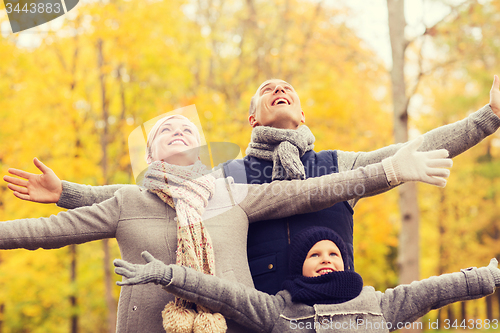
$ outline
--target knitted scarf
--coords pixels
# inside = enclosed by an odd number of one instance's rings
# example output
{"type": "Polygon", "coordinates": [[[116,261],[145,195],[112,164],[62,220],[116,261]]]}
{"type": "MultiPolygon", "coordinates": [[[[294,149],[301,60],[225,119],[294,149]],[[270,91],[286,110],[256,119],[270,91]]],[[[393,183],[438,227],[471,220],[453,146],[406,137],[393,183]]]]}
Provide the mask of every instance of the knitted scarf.
{"type": "Polygon", "coordinates": [[[362,278],[358,273],[351,271],[339,271],[316,277],[306,277],[301,275],[291,276],[283,283],[283,288],[290,292],[293,302],[303,303],[312,306],[315,304],[336,304],[346,302],[355,298],[361,293],[363,286],[363,282],[362,278]]]}
{"type": "MultiPolygon", "coordinates": [[[[155,161],[149,167],[142,182],[143,186],[153,193],[157,194],[159,198],[177,211],[177,241],[176,264],[192,268],[203,273],[213,275],[215,274],[214,256],[211,239],[205,228],[201,217],[214,191],[214,177],[208,174],[205,166],[199,161],[192,166],[186,167],[169,164],[161,161],[155,161]]],[[[175,301],[167,305],[162,313],[164,320],[164,328],[168,333],[199,332],[225,332],[226,326],[224,317],[219,314],[213,314],[207,309],[197,306],[198,315],[193,309],[195,304],[176,297],[175,301]]]]}
{"type": "Polygon", "coordinates": [[[308,151],[314,148],[315,137],[306,125],[302,125],[297,130],[281,129],[265,126],[258,126],[252,129],[251,141],[245,154],[266,160],[273,161],[272,180],[280,180],[305,179],[305,170],[300,158],[308,151]]]}

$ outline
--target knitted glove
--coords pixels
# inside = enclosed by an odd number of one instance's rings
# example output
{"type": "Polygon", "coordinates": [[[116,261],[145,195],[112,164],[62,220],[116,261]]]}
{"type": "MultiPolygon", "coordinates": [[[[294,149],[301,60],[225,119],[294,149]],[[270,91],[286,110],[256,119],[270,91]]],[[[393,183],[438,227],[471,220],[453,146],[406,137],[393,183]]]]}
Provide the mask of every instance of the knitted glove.
{"type": "Polygon", "coordinates": [[[493,276],[496,288],[500,286],[500,270],[498,267],[498,262],[496,258],[492,258],[494,259],[491,259],[489,265],[486,267],[489,269],[493,276]]]}
{"type": "Polygon", "coordinates": [[[429,152],[418,152],[417,150],[422,144],[425,139],[422,136],[409,142],[401,148],[391,157],[387,158],[382,161],[383,167],[390,185],[396,185],[402,182],[419,181],[445,188],[446,182],[445,178],[449,177],[450,173],[449,169],[442,169],[451,167],[453,163],[451,159],[447,158],[449,152],[444,149],[428,151],[429,152]]]}
{"type": "Polygon", "coordinates": [[[147,263],[146,265],[132,264],[126,261],[118,259],[114,259],[115,273],[123,276],[127,278],[125,281],[116,281],[117,285],[121,286],[128,285],[144,284],[152,282],[158,284],[166,285],[170,283],[172,276],[172,271],[171,267],[156,259],[148,252],[144,250],[141,255],[147,263]]]}

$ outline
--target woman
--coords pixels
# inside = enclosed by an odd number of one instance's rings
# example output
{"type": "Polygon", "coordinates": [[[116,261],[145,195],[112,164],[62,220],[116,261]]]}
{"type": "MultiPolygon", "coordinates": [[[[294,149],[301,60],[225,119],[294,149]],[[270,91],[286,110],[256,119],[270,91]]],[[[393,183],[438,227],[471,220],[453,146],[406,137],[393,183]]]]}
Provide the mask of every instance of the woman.
{"type": "MultiPolygon", "coordinates": [[[[151,164],[145,176],[144,187],[134,186],[124,186],[115,192],[113,197],[98,204],[65,212],[46,218],[16,220],[0,223],[0,249],[24,248],[33,250],[39,248],[51,249],[106,238],[117,238],[122,258],[131,263],[138,264],[143,263],[140,254],[145,250],[166,264],[180,262],[176,252],[181,245],[178,228],[196,224],[204,235],[203,242],[213,249],[213,256],[208,252],[197,255],[202,261],[202,269],[224,279],[240,282],[248,286],[253,286],[245,254],[248,223],[264,219],[279,218],[322,209],[341,201],[372,194],[404,181],[422,181],[443,187],[447,181],[438,177],[448,177],[449,171],[441,167],[450,167],[452,163],[445,150],[426,152],[415,152],[423,140],[415,140],[400,150],[396,155],[380,163],[352,171],[299,181],[297,180],[258,185],[234,184],[231,178],[212,178],[200,164],[197,152],[200,143],[197,128],[188,119],[181,116],[171,116],[159,120],[149,133],[147,147],[148,160],[151,164]],[[353,187],[360,185],[365,189],[361,192],[339,190],[353,187]],[[196,192],[192,201],[186,192],[182,193],[187,187],[196,192]]],[[[117,327],[117,332],[163,332],[161,311],[174,298],[155,284],[122,287],[119,301],[117,327]]],[[[228,320],[228,332],[245,332],[246,329],[228,320]]],[[[206,250],[207,246],[203,246],[196,250],[206,250]]]]}

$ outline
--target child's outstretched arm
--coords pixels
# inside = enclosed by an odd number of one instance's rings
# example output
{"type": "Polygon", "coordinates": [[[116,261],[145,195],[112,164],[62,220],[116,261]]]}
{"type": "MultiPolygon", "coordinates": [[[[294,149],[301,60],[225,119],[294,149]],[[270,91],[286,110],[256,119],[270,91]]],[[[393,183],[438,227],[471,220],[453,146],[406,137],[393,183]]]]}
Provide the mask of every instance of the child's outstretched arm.
{"type": "Polygon", "coordinates": [[[381,307],[383,316],[390,327],[394,330],[398,329],[398,324],[411,323],[427,313],[431,310],[439,308],[454,302],[481,298],[493,293],[496,287],[500,286],[500,271],[497,267],[498,263],[496,259],[492,259],[487,267],[462,269],[460,272],[431,277],[421,281],[415,281],[408,285],[400,285],[393,289],[386,290],[385,293],[379,293],[381,307]]]}
{"type": "Polygon", "coordinates": [[[163,285],[165,290],[183,299],[199,304],[234,320],[242,325],[258,332],[271,332],[284,306],[284,300],[279,296],[272,296],[241,284],[224,280],[212,275],[207,275],[185,267],[174,265],[167,265],[156,259],[149,252],[145,251],[141,254],[147,263],[143,265],[133,264],[117,258],[114,262],[116,273],[128,279],[116,283],[121,286],[151,283],[163,285]]]}

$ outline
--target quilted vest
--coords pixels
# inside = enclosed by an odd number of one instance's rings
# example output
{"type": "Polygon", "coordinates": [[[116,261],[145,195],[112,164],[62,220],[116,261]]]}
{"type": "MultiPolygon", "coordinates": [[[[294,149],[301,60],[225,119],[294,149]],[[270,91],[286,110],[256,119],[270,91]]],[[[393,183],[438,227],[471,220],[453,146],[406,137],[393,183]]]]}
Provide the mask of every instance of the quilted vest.
{"type": "MultiPolygon", "coordinates": [[[[288,247],[291,239],[304,228],[311,226],[322,226],[331,228],[342,237],[348,248],[348,263],[349,269],[354,270],[353,261],[353,210],[347,202],[340,202],[329,208],[313,213],[301,214],[281,219],[260,221],[249,225],[247,251],[249,264],[254,284],[256,289],[273,295],[282,289],[282,284],[288,273],[288,247]]],[[[225,176],[232,176],[237,183],[257,184],[270,183],[273,165],[272,161],[268,161],[251,156],[246,156],[245,158],[228,162],[223,165],[225,176]]],[[[301,159],[304,166],[307,178],[320,176],[338,172],[337,152],[330,150],[318,152],[310,151],[304,154],[301,159]]]]}

